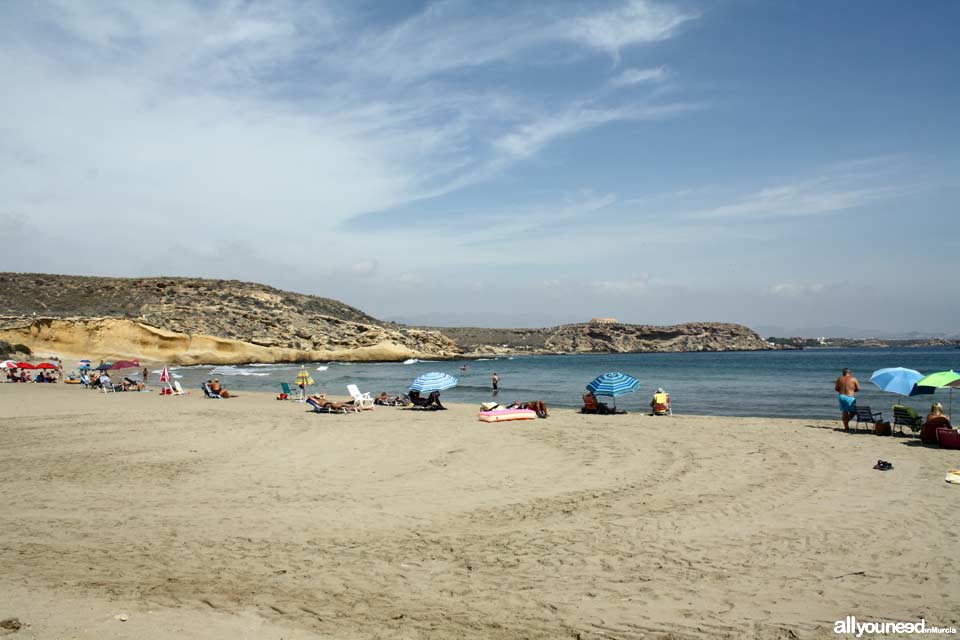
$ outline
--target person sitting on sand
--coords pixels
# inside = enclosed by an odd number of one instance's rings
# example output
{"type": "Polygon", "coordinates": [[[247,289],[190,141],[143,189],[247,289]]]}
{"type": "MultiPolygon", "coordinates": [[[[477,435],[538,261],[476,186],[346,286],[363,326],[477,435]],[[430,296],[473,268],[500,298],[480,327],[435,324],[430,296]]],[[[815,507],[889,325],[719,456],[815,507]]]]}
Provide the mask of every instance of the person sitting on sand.
{"type": "Polygon", "coordinates": [[[934,402],[926,419],[927,423],[934,420],[950,422],[950,417],[944,414],[941,402],[934,402]]]}
{"type": "Polygon", "coordinates": [[[394,397],[390,396],[387,392],[384,391],[375,398],[374,399],[374,404],[378,405],[389,406],[393,406],[402,403],[402,398],[398,396],[394,397]]]}
{"type": "Polygon", "coordinates": [[[548,418],[548,412],[547,405],[541,400],[534,401],[521,402],[515,401],[506,407],[508,409],[526,409],[535,411],[540,418],[548,418]]]}
{"type": "Polygon", "coordinates": [[[438,409],[445,409],[440,402],[439,397],[439,391],[432,391],[426,399],[422,397],[419,391],[411,390],[408,397],[415,407],[427,407],[434,406],[438,409]]]}
{"type": "Polygon", "coordinates": [[[210,381],[208,386],[213,393],[223,398],[228,398],[232,395],[224,388],[222,386],[219,379],[214,379],[210,381]]]}
{"type": "Polygon", "coordinates": [[[329,401],[324,394],[320,394],[316,395],[311,395],[307,397],[306,402],[318,410],[327,410],[340,411],[347,407],[351,407],[353,406],[352,402],[337,402],[329,401]]]}

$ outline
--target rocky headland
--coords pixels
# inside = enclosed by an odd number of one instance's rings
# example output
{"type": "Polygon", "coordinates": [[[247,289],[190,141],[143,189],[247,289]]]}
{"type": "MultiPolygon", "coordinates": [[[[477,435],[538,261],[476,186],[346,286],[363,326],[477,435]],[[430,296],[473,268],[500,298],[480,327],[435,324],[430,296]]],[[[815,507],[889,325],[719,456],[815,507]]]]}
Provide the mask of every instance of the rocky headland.
{"type": "Polygon", "coordinates": [[[0,340],[25,345],[39,354],[112,359],[132,357],[178,364],[230,364],[336,360],[343,361],[400,361],[410,358],[446,359],[489,355],[759,350],[775,348],[746,326],[723,323],[690,323],[672,326],[584,323],[537,329],[503,329],[412,327],[381,321],[337,300],[295,293],[247,282],[190,278],[111,278],[38,274],[0,273],[0,340]]]}

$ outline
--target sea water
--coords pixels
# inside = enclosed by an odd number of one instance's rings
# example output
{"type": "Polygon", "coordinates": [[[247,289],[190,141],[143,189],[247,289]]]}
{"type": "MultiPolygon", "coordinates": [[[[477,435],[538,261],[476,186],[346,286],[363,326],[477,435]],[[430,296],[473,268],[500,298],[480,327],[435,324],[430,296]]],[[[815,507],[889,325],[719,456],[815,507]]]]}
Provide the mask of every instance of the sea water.
{"type": "MultiPolygon", "coordinates": [[[[638,392],[616,398],[616,406],[630,412],[647,411],[654,390],[660,386],[670,393],[675,413],[710,415],[762,416],[825,419],[840,416],[833,386],[843,367],[850,367],[862,383],[858,402],[892,419],[891,405],[904,401],[925,415],[934,399],[942,402],[947,410],[950,396],[948,390],[938,390],[935,395],[906,398],[882,392],[868,381],[873,370],[901,365],[925,373],[960,368],[960,350],[953,348],[819,349],[749,352],[605,354],[551,356],[521,356],[479,360],[411,361],[404,363],[304,363],[315,382],[307,391],[345,398],[348,383],[374,395],[384,391],[394,395],[405,392],[413,379],[424,372],[443,371],[459,379],[458,387],[442,392],[442,401],[478,404],[492,400],[502,403],[540,399],[550,406],[579,407],[585,385],[598,375],[610,371],[623,371],[641,380],[638,392]],[[499,392],[492,392],[491,377],[495,371],[500,379],[499,392]]],[[[217,376],[226,388],[241,393],[246,390],[280,392],[280,382],[294,383],[300,364],[266,364],[216,368],[211,365],[173,368],[185,390],[197,391],[202,381],[217,376]]],[[[157,386],[157,373],[151,375],[152,386],[157,386]]],[[[960,412],[960,389],[956,398],[960,412]]]]}

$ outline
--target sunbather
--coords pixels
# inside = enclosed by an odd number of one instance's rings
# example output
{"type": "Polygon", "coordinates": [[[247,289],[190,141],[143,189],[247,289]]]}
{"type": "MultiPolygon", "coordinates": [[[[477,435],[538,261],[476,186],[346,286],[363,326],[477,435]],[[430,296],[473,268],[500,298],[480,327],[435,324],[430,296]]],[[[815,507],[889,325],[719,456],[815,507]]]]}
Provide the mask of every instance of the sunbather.
{"type": "Polygon", "coordinates": [[[375,398],[374,399],[374,404],[378,405],[387,406],[392,406],[402,404],[402,399],[400,396],[394,397],[390,396],[387,392],[384,391],[375,398]]]}
{"type": "Polygon", "coordinates": [[[506,407],[508,409],[527,409],[535,411],[540,418],[548,418],[548,412],[547,405],[541,400],[537,400],[535,401],[522,402],[516,401],[506,407]]]}
{"type": "Polygon", "coordinates": [[[332,411],[341,411],[348,407],[352,407],[353,406],[352,402],[337,402],[329,401],[323,393],[318,395],[311,395],[306,400],[307,403],[314,407],[315,410],[332,411]]]}
{"type": "Polygon", "coordinates": [[[223,387],[218,379],[214,379],[208,383],[209,388],[214,394],[219,396],[223,398],[228,398],[232,395],[223,387]]]}
{"type": "Polygon", "coordinates": [[[143,383],[133,380],[128,377],[124,377],[121,383],[124,391],[129,391],[134,389],[138,391],[143,391],[144,387],[143,383]]]}
{"type": "Polygon", "coordinates": [[[419,391],[411,390],[408,397],[415,407],[429,407],[434,406],[439,409],[445,409],[440,402],[439,397],[439,391],[432,391],[426,399],[421,396],[419,391]]]}

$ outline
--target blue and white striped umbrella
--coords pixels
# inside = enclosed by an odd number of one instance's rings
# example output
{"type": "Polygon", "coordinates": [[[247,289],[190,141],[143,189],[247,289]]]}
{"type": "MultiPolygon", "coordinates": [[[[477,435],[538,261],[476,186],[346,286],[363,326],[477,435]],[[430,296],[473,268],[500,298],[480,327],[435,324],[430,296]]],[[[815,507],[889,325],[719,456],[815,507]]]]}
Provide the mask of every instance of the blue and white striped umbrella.
{"type": "Polygon", "coordinates": [[[410,387],[410,391],[417,391],[421,393],[430,393],[434,391],[442,391],[454,387],[458,384],[458,380],[448,374],[440,372],[430,372],[421,375],[414,380],[410,387]]]}
{"type": "Polygon", "coordinates": [[[639,381],[635,378],[627,374],[619,372],[609,372],[599,376],[587,385],[587,389],[596,395],[618,397],[636,391],[640,385],[639,381]]]}

